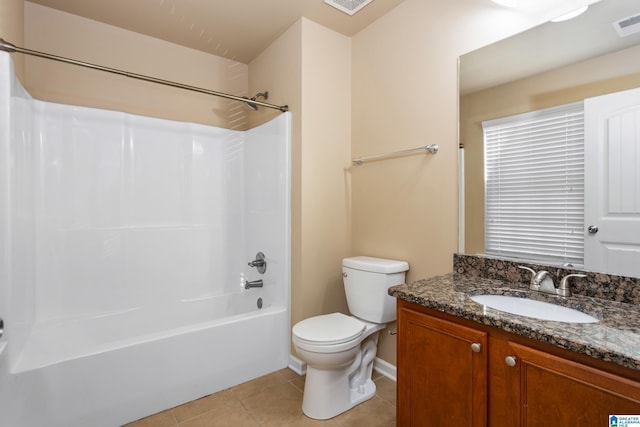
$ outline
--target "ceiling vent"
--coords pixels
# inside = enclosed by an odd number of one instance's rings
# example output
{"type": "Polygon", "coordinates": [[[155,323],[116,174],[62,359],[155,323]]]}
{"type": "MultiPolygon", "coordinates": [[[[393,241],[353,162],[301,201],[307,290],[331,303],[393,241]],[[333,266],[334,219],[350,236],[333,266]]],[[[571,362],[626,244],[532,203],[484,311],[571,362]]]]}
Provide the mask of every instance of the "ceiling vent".
{"type": "Polygon", "coordinates": [[[620,37],[625,37],[630,35],[636,33],[640,32],[640,14],[637,14],[617,21],[612,24],[620,37]]]}
{"type": "Polygon", "coordinates": [[[374,0],[325,0],[325,4],[326,3],[336,8],[341,11],[350,15],[354,14],[360,10],[373,1],[374,0]]]}

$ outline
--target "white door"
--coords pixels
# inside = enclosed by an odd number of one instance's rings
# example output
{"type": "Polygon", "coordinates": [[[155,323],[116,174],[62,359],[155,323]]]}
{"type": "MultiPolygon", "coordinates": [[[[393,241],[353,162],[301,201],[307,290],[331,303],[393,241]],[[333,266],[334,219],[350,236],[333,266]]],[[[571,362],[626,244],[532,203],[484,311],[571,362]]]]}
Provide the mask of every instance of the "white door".
{"type": "Polygon", "coordinates": [[[585,266],[587,270],[629,276],[640,277],[640,89],[634,89],[585,100],[585,266]]]}

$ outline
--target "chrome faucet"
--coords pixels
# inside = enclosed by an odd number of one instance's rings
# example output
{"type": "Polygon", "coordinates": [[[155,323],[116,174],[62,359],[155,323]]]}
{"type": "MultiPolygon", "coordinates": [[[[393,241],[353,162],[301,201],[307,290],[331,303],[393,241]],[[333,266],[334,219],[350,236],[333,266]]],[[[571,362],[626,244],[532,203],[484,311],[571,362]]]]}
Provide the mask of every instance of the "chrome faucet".
{"type": "Polygon", "coordinates": [[[263,280],[261,279],[253,281],[251,281],[245,280],[245,289],[255,288],[259,288],[263,287],[263,280]]]}
{"type": "Polygon", "coordinates": [[[556,288],[551,275],[548,271],[544,270],[540,270],[542,271],[537,272],[532,279],[532,286],[535,286],[537,291],[548,293],[556,293],[556,288]]]}
{"type": "Polygon", "coordinates": [[[571,292],[570,285],[568,281],[569,277],[587,277],[583,274],[570,274],[561,279],[560,286],[556,288],[551,275],[548,271],[542,270],[536,273],[533,269],[523,266],[517,266],[520,268],[531,272],[532,276],[530,284],[530,289],[536,291],[553,294],[565,297],[571,296],[571,292]]]}

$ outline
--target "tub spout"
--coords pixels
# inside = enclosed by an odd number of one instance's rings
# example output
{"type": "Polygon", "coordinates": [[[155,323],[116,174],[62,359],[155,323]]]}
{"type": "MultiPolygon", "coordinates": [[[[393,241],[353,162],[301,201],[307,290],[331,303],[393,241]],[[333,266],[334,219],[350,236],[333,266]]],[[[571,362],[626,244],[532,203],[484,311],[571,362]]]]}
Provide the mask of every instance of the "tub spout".
{"type": "Polygon", "coordinates": [[[263,287],[263,280],[261,279],[253,281],[251,281],[245,280],[245,289],[256,288],[261,287],[259,288],[263,287]]]}

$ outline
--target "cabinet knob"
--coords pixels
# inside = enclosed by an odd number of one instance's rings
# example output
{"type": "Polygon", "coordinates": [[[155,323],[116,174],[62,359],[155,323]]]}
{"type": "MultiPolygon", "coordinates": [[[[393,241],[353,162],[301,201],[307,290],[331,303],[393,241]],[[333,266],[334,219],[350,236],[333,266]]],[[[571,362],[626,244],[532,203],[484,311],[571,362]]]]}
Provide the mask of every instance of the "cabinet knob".
{"type": "Polygon", "coordinates": [[[479,343],[472,343],[471,346],[472,351],[476,353],[479,353],[482,349],[482,345],[479,343]]]}
{"type": "Polygon", "coordinates": [[[517,360],[515,356],[509,356],[505,357],[505,363],[510,367],[515,367],[517,362],[517,360]]]}

